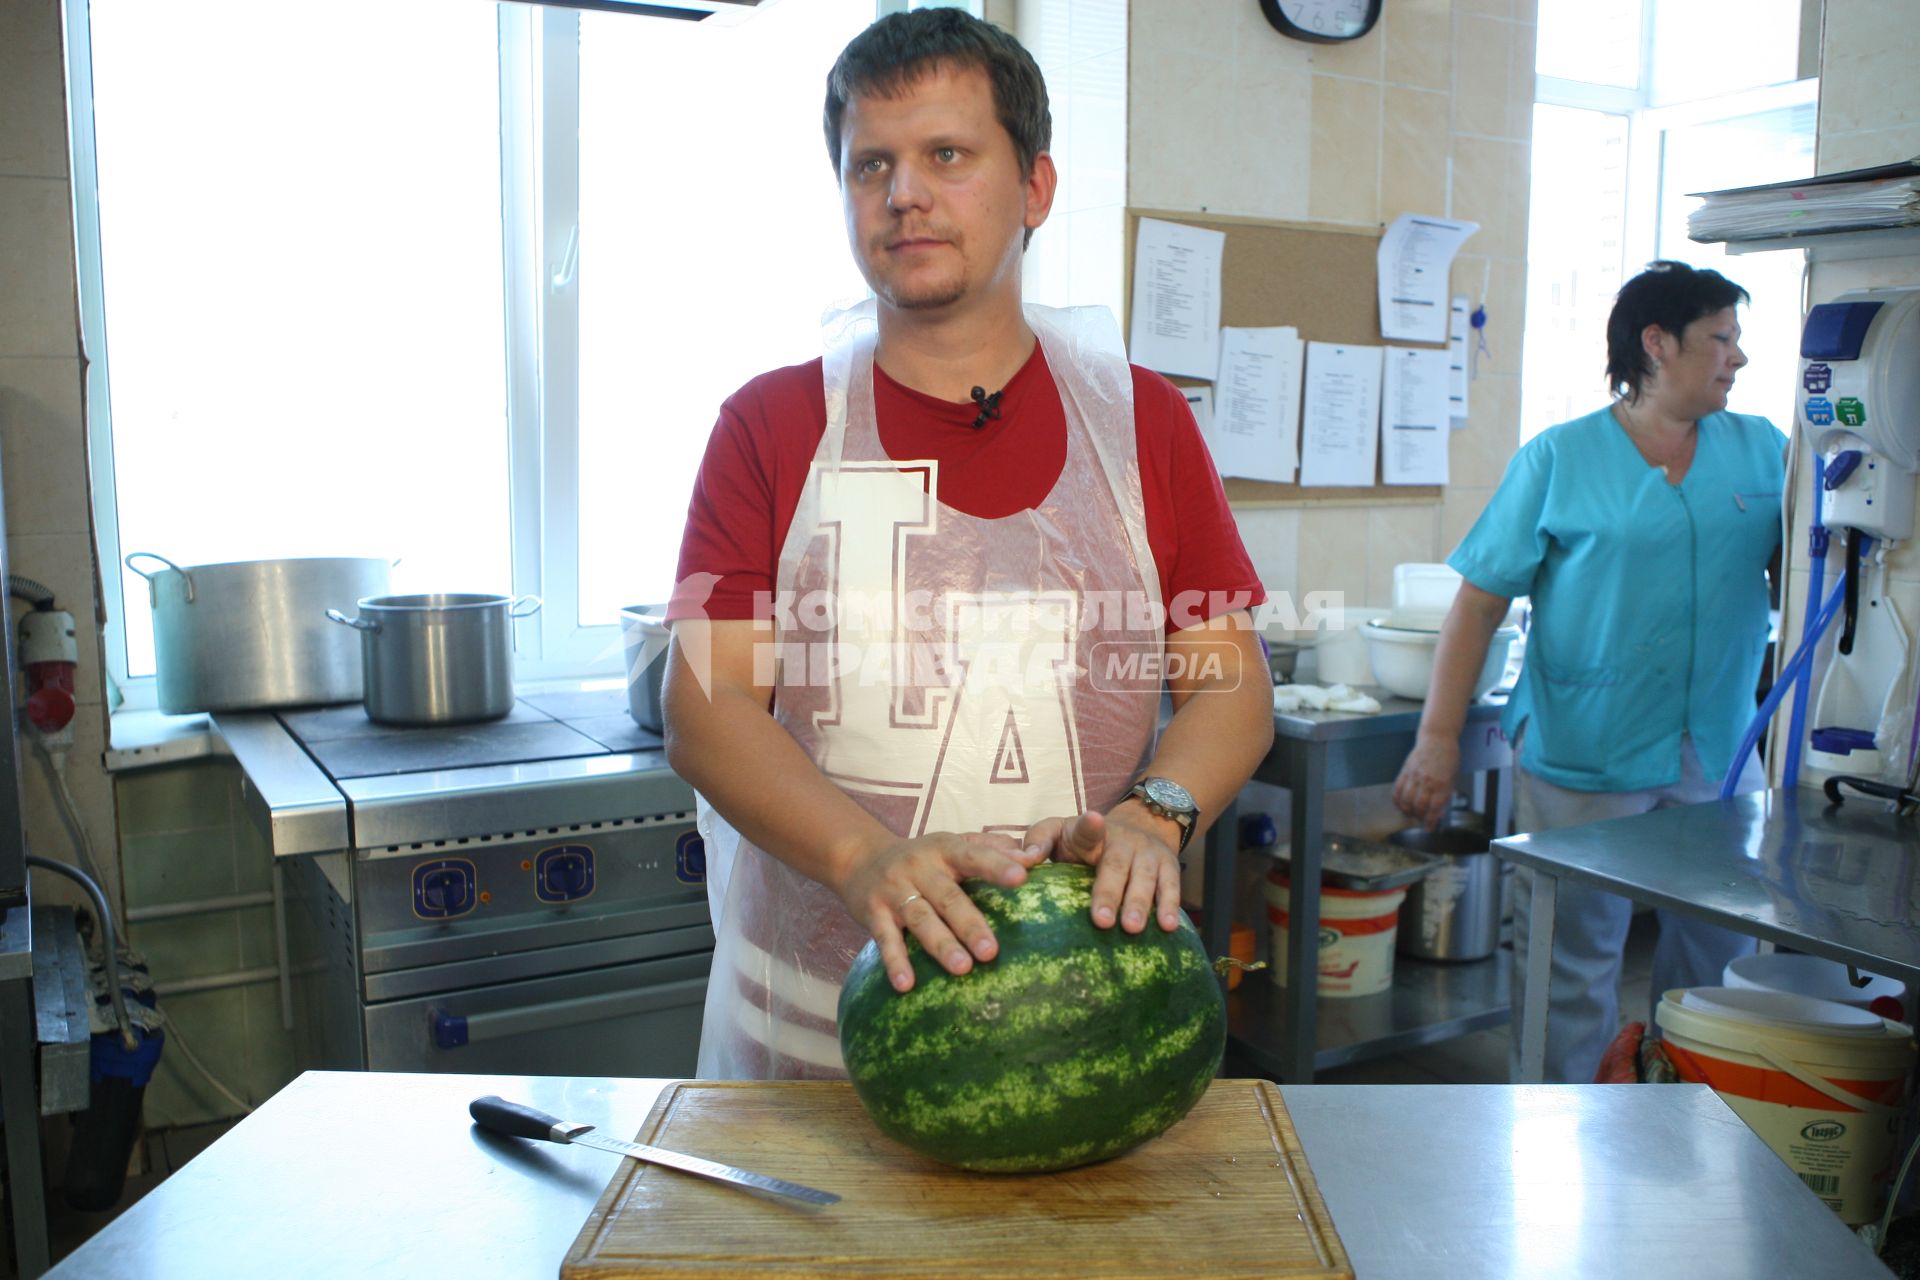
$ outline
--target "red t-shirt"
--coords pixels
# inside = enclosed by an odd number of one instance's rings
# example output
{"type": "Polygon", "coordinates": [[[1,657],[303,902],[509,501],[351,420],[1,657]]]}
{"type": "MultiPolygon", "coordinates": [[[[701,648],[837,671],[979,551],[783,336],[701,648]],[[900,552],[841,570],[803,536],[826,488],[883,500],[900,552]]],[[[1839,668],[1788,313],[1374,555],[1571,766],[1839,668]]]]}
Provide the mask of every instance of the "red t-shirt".
{"type": "MultiPolygon", "coordinates": [[[[700,612],[713,619],[754,618],[756,593],[772,594],[781,551],[826,423],[821,359],[758,376],[725,401],[697,476],[678,562],[677,583],[704,574],[719,578],[704,602],[675,593],[670,620],[700,612]]],[[[1035,506],[1048,495],[1066,461],[1066,426],[1060,398],[1040,345],[1002,392],[999,418],[976,430],[977,405],[940,400],[898,384],[876,365],[873,380],[880,443],[894,459],[938,459],[939,501],[977,518],[1002,518],[1035,506]]],[[[1242,543],[1213,463],[1182,393],[1159,375],[1135,366],[1133,372],[1136,433],[1147,531],[1169,616],[1168,631],[1264,602],[1264,592],[1242,543]]]]}

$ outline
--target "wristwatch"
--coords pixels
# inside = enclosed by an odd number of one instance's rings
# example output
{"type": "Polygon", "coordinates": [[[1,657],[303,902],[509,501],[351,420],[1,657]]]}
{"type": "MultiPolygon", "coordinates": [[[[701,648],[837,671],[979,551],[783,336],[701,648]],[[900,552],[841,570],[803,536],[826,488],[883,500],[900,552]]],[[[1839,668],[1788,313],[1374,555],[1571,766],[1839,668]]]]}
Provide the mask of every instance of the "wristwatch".
{"type": "Polygon", "coordinates": [[[1138,797],[1147,810],[1157,816],[1171,820],[1180,826],[1181,833],[1177,853],[1184,852],[1196,826],[1200,812],[1191,795],[1183,786],[1169,779],[1158,777],[1147,777],[1136,783],[1128,792],[1129,797],[1138,797]]]}

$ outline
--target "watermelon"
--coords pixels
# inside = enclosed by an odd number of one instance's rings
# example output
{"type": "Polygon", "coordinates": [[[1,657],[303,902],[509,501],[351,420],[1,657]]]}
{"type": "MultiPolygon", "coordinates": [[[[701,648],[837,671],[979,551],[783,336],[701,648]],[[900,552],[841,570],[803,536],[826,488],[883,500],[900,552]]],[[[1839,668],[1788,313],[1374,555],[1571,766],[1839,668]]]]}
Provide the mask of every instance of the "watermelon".
{"type": "Polygon", "coordinates": [[[1083,865],[1046,862],[1032,869],[1024,885],[1011,890],[972,880],[965,886],[999,940],[998,956],[963,975],[950,975],[909,938],[916,985],[904,994],[893,990],[874,942],[860,951],[843,985],[838,1006],[839,1036],[846,1068],[862,1103],[882,1132],[924,1155],[960,1168],[989,1172],[1036,1172],[1063,1169],[1112,1157],[1164,1131],[1192,1109],[1221,1067],[1227,1021],[1223,994],[1195,929],[1185,915],[1173,933],[1153,922],[1139,935],[1094,927],[1089,915],[1094,871],[1083,865]]]}

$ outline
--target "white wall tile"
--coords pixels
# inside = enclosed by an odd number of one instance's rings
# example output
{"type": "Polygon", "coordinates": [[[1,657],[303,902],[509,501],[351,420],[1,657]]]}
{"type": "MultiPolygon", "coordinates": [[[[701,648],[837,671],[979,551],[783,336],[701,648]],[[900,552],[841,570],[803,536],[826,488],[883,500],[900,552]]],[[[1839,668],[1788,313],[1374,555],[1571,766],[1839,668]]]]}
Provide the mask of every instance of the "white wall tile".
{"type": "MultiPolygon", "coordinates": [[[[121,899],[115,811],[111,782],[100,763],[105,747],[104,717],[100,707],[82,707],[73,724],[74,739],[65,770],[68,791],[72,794],[79,822],[91,842],[94,861],[108,899],[118,909],[121,899]]],[[[22,788],[27,846],[30,853],[74,865],[83,865],[56,797],[57,793],[44,760],[31,746],[32,730],[22,730],[22,788]]],[[[55,901],[77,904],[87,901],[78,887],[64,878],[36,871],[33,884],[36,902],[55,901]]]]}
{"type": "Polygon", "coordinates": [[[1507,109],[1515,28],[1511,23],[1456,10],[1452,35],[1453,63],[1453,128],[1459,132],[1491,137],[1507,136],[1507,109]]]}
{"type": "Polygon", "coordinates": [[[0,356],[76,357],[78,352],[78,316],[72,252],[72,228],[69,187],[65,180],[33,177],[0,177],[0,356]]]}
{"type": "Polygon", "coordinates": [[[1401,86],[1452,92],[1452,0],[1397,0],[1385,7],[1379,28],[1385,45],[1385,80],[1401,86]]]}
{"type": "Polygon", "coordinates": [[[1514,375],[1486,374],[1471,383],[1469,425],[1451,433],[1449,441],[1449,466],[1450,484],[1489,489],[1498,484],[1518,445],[1519,379],[1514,375]]]}
{"type": "Polygon", "coordinates": [[[1442,503],[1438,549],[1440,560],[1445,560],[1459,545],[1484,509],[1493,491],[1492,487],[1475,486],[1453,483],[1447,487],[1442,503]]]}
{"type": "Polygon", "coordinates": [[[1380,221],[1378,192],[1382,128],[1383,88],[1378,83],[1317,75],[1312,80],[1312,136],[1309,212],[1313,220],[1348,224],[1376,224],[1380,221]]]}
{"type": "Polygon", "coordinates": [[[1137,78],[1149,64],[1169,54],[1180,52],[1202,52],[1214,47],[1218,40],[1217,19],[1212,13],[1196,12],[1191,0],[1130,0],[1128,5],[1129,47],[1133,62],[1131,74],[1137,78]]]}
{"type": "Polygon", "coordinates": [[[1139,207],[1196,211],[1212,204],[1221,175],[1234,156],[1237,106],[1232,90],[1232,58],[1224,53],[1196,53],[1173,47],[1149,54],[1136,45],[1129,60],[1128,167],[1129,204],[1139,207]]]}
{"type": "Polygon", "coordinates": [[[1394,566],[1404,563],[1431,563],[1439,560],[1438,539],[1440,503],[1434,502],[1415,505],[1374,506],[1367,511],[1367,599],[1371,602],[1392,602],[1394,566]]]}
{"type": "Polygon", "coordinates": [[[1478,223],[1481,230],[1467,246],[1476,254],[1490,256],[1512,255],[1517,259],[1523,259],[1527,208],[1530,193],[1527,175],[1530,170],[1528,143],[1455,134],[1452,140],[1452,216],[1478,223]]]}
{"type": "Polygon", "coordinates": [[[1883,128],[1841,134],[1823,135],[1819,138],[1817,172],[1827,174],[1899,162],[1920,154],[1920,120],[1910,120],[1883,128]]]}
{"type": "Polygon", "coordinates": [[[1381,166],[1381,217],[1388,222],[1403,213],[1441,214],[1447,206],[1448,116],[1449,96],[1442,92],[1387,86],[1385,97],[1381,166]]]}
{"type": "Polygon", "coordinates": [[[1312,505],[1300,508],[1297,586],[1301,592],[1332,591],[1344,593],[1347,607],[1383,603],[1367,598],[1368,583],[1367,566],[1368,508],[1312,505]]]}
{"type": "Polygon", "coordinates": [[[82,412],[82,368],[77,358],[0,357],[0,469],[4,470],[5,508],[9,529],[22,533],[86,533],[89,529],[89,491],[82,412]]]}
{"type": "Polygon", "coordinates": [[[1310,120],[1314,77],[1279,59],[1242,58],[1238,62],[1236,95],[1244,105],[1234,136],[1235,147],[1229,172],[1222,174],[1223,181],[1214,207],[1217,211],[1285,221],[1307,218],[1312,181],[1310,120]]]}
{"type": "Polygon", "coordinates": [[[0,6],[0,175],[65,179],[69,170],[64,97],[64,63],[61,38],[61,5],[55,0],[17,0],[0,6]]]}
{"type": "Polygon", "coordinates": [[[1299,546],[1300,512],[1299,508],[1258,508],[1236,510],[1235,515],[1243,543],[1259,577],[1271,598],[1286,592],[1298,601],[1299,585],[1299,546]]]}
{"type": "Polygon", "coordinates": [[[1869,128],[1882,128],[1920,120],[1920,81],[1913,72],[1920,63],[1920,0],[1830,0],[1826,3],[1819,127],[1822,133],[1847,133],[1869,128]]]}

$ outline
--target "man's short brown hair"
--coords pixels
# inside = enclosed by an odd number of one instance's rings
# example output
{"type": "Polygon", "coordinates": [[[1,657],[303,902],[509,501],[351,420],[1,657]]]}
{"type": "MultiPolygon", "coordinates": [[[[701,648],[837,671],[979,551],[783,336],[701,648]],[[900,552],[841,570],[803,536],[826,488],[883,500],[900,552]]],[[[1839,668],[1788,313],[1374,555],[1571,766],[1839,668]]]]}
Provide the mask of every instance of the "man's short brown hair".
{"type": "Polygon", "coordinates": [[[1047,91],[1040,69],[1026,49],[1008,32],[955,8],[939,7],[889,15],[876,21],[846,46],[828,75],[824,119],[826,142],[837,173],[840,160],[842,123],[847,103],[857,96],[893,96],[902,92],[922,75],[939,68],[983,70],[991,82],[997,117],[1015,144],[1023,179],[1031,174],[1036,158],[1051,147],[1051,122],[1047,91]]]}

